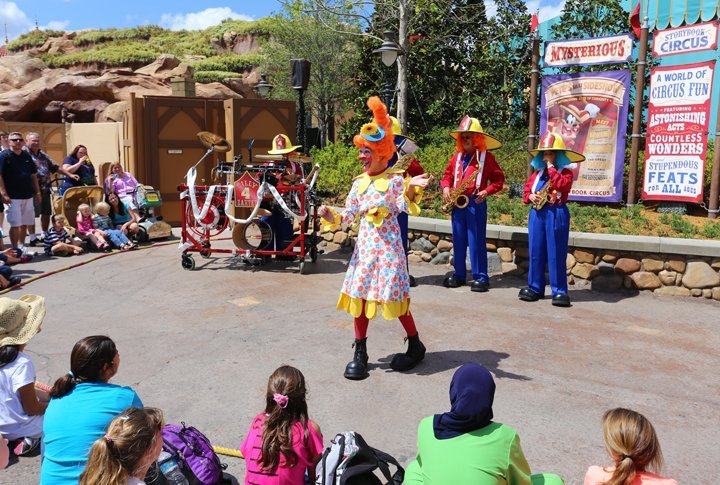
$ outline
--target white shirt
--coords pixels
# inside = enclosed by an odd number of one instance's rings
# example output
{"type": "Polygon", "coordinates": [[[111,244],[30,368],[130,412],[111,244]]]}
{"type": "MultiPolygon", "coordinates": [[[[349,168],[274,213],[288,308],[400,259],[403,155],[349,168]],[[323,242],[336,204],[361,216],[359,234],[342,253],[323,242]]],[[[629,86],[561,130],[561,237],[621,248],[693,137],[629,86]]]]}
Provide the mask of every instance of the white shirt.
{"type": "Polygon", "coordinates": [[[15,361],[0,368],[0,434],[9,439],[14,439],[18,437],[31,436],[36,434],[37,423],[39,419],[40,431],[42,427],[42,416],[28,416],[23,408],[18,392],[20,388],[28,384],[34,383],[36,374],[33,363],[29,356],[20,351],[15,361]]]}
{"type": "Polygon", "coordinates": [[[129,477],[127,484],[128,485],[145,485],[147,484],[143,481],[137,478],[133,477],[129,477]]]}

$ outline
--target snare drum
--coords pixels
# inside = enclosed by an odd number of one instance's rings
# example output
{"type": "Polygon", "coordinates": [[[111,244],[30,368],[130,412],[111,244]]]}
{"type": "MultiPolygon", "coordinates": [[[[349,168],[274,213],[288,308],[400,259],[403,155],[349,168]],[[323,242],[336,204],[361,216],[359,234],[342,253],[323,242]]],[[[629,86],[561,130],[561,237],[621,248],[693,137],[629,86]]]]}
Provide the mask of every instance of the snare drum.
{"type": "Polygon", "coordinates": [[[245,250],[262,250],[267,248],[272,243],[273,233],[268,223],[259,219],[255,219],[246,224],[236,224],[233,229],[232,236],[233,242],[238,249],[245,250]]]}

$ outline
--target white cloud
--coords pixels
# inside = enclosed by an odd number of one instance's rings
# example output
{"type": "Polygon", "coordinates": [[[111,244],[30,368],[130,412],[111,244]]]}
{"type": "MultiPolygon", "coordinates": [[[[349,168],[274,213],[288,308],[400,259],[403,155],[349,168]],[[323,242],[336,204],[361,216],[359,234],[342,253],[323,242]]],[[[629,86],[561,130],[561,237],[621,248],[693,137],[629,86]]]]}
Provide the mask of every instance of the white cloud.
{"type": "MultiPolygon", "coordinates": [[[[9,39],[12,40],[27,32],[32,31],[35,27],[35,22],[28,17],[27,14],[20,9],[15,2],[0,1],[0,26],[7,26],[7,34],[9,39]]],[[[67,20],[60,21],[51,21],[44,25],[40,25],[40,29],[44,30],[48,29],[55,30],[65,30],[71,22],[67,20]]],[[[4,29],[1,34],[4,36],[4,29]]]]}
{"type": "Polygon", "coordinates": [[[182,14],[171,14],[167,13],[162,15],[160,21],[161,26],[174,30],[201,30],[220,23],[223,20],[229,18],[241,20],[255,20],[250,16],[234,12],[230,7],[217,7],[215,8],[208,8],[201,11],[182,14]]]}
{"type": "MultiPolygon", "coordinates": [[[[526,0],[526,2],[528,13],[533,14],[538,12],[539,21],[543,22],[561,14],[566,0],[555,0],[556,4],[554,5],[546,5],[550,2],[547,0],[526,0]],[[547,4],[542,7],[541,4],[547,4]]],[[[487,15],[489,18],[495,16],[497,12],[497,0],[484,0],[487,15]]]]}
{"type": "Polygon", "coordinates": [[[538,12],[538,17],[540,22],[546,21],[554,17],[561,15],[565,4],[565,0],[557,1],[555,5],[547,5],[548,1],[546,0],[528,0],[526,3],[529,13],[533,13],[538,12]],[[540,5],[545,3],[546,5],[540,5]]]}

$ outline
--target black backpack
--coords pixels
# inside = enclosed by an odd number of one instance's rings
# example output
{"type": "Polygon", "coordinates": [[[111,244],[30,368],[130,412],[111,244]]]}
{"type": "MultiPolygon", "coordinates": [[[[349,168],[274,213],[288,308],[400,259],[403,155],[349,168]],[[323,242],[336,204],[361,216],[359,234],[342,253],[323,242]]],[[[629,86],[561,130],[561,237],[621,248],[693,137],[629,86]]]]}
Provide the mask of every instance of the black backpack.
{"type": "Polygon", "coordinates": [[[403,484],[404,476],[404,471],[395,458],[384,452],[369,446],[359,433],[351,431],[335,435],[331,445],[325,450],[316,468],[315,485],[383,485],[382,481],[375,475],[374,471],[379,470],[385,478],[386,482],[395,485],[403,484]],[[391,475],[389,467],[390,463],[396,467],[396,472],[391,475]]]}

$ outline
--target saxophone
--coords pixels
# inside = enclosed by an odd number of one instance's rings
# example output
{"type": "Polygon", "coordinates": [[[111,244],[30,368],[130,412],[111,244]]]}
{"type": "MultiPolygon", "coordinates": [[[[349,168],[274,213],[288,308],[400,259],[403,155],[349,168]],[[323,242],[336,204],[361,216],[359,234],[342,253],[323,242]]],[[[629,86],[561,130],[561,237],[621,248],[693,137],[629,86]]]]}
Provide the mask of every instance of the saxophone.
{"type": "Polygon", "coordinates": [[[534,209],[539,210],[547,203],[554,201],[550,192],[551,189],[549,180],[540,191],[535,192],[536,197],[537,195],[536,201],[532,204],[534,209]]]}
{"type": "Polygon", "coordinates": [[[475,182],[475,177],[478,173],[478,169],[474,169],[468,177],[464,180],[455,188],[450,191],[450,201],[444,201],[441,207],[442,212],[450,214],[454,208],[464,208],[468,205],[469,201],[468,197],[463,194],[468,187],[475,182]]]}

